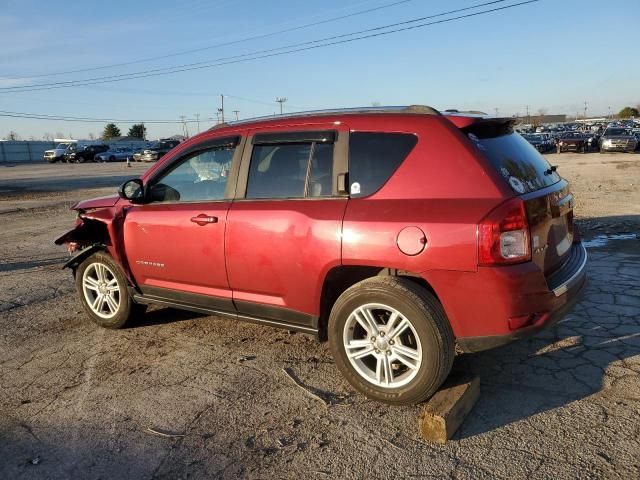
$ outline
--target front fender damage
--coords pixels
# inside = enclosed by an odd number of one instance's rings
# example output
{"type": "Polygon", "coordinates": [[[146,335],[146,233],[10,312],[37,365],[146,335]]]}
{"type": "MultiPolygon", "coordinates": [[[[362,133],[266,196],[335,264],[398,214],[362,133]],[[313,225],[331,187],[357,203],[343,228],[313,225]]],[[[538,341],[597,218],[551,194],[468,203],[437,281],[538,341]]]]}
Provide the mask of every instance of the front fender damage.
{"type": "Polygon", "coordinates": [[[71,268],[75,271],[79,264],[91,255],[96,252],[105,250],[107,248],[103,245],[99,244],[94,244],[83,249],[75,255],[62,266],[62,269],[71,268]]]}
{"type": "Polygon", "coordinates": [[[87,211],[80,209],[75,227],[56,239],[54,243],[58,245],[66,244],[70,253],[80,250],[80,252],[67,262],[64,268],[69,267],[74,269],[86,258],[98,250],[106,250],[111,256],[122,268],[132,285],[135,285],[131,276],[123,249],[122,234],[122,228],[124,221],[124,210],[115,206],[87,211]]]}

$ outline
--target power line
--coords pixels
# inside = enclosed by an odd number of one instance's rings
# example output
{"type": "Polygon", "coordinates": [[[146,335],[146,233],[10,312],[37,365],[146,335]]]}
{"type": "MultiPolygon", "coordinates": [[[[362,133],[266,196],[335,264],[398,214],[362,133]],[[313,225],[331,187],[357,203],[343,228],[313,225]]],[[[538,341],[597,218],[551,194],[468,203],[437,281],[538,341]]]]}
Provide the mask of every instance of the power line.
{"type": "Polygon", "coordinates": [[[2,78],[15,80],[20,79],[38,78],[93,71],[136,64],[179,56],[237,44],[299,30],[365,14],[410,2],[415,0],[401,0],[387,4],[372,8],[367,9],[352,13],[294,27],[284,29],[269,33],[256,35],[231,41],[183,51],[136,60],[106,65],[66,71],[59,72],[55,72],[26,76],[15,76],[9,77],[3,76],[2,78]]]}
{"type": "MultiPolygon", "coordinates": [[[[380,32],[379,31],[400,25],[404,25],[417,22],[428,18],[432,18],[449,14],[453,11],[443,13],[360,31],[292,45],[209,61],[214,63],[200,62],[159,69],[155,69],[112,76],[71,81],[29,85],[17,87],[6,87],[0,88],[0,93],[32,91],[83,86],[158,76],[226,65],[279,56],[367,39],[454,21],[495,12],[537,2],[540,0],[528,0],[517,3],[435,21],[380,32]],[[328,42],[330,40],[357,35],[373,31],[379,32],[366,35],[362,35],[358,37],[328,42]],[[291,50],[260,55],[262,53],[287,49],[291,50]]],[[[506,0],[498,0],[491,2],[487,2],[455,11],[469,10],[505,1],[506,0]]]]}
{"type": "Polygon", "coordinates": [[[82,117],[41,114],[20,112],[6,111],[0,110],[0,117],[22,118],[29,119],[47,120],[76,122],[97,123],[113,122],[114,123],[130,123],[135,124],[139,123],[162,124],[181,124],[185,122],[190,123],[198,122],[200,119],[171,120],[160,120],[156,119],[148,120],[140,120],[122,119],[104,118],[82,117]]]}
{"type": "MultiPolygon", "coordinates": [[[[224,62],[222,65],[239,62],[227,62],[226,61],[259,55],[297,47],[301,47],[361,34],[413,23],[483,7],[493,4],[502,3],[508,0],[496,0],[422,17],[354,32],[353,32],[300,43],[290,44],[285,46],[251,52],[250,53],[179,65],[145,70],[121,74],[83,79],[18,86],[6,87],[1,87],[0,91],[32,91],[32,89],[48,89],[43,87],[54,87],[61,88],[69,86],[90,85],[137,78],[142,78],[198,69],[196,67],[206,68],[212,66],[211,63],[224,62]]],[[[461,16],[446,20],[450,21],[467,17],[461,16]]],[[[479,14],[491,12],[499,9],[475,13],[479,14]]],[[[395,30],[385,33],[394,33],[404,29],[395,30]]],[[[276,55],[266,55],[260,58],[276,55]]],[[[359,40],[355,38],[348,41],[359,40]]],[[[344,41],[335,43],[348,43],[344,41]]],[[[432,23],[444,23],[444,21],[432,23]]]]}

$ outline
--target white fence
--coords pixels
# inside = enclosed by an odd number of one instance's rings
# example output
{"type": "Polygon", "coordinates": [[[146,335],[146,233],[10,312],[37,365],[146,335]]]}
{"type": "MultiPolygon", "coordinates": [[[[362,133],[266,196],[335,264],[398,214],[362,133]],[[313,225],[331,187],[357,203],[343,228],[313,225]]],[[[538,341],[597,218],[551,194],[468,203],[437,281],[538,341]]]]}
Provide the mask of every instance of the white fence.
{"type": "MultiPolygon", "coordinates": [[[[60,142],[38,141],[0,141],[0,163],[15,163],[38,162],[43,162],[43,155],[46,150],[53,149],[60,142]]],[[[142,140],[137,141],[133,140],[124,140],[115,142],[105,142],[111,147],[128,147],[133,149],[146,148],[153,142],[142,140]]],[[[100,141],[96,141],[92,143],[103,143],[100,141]]]]}
{"type": "Polygon", "coordinates": [[[44,141],[0,141],[0,163],[19,163],[43,161],[43,155],[46,150],[52,149],[56,146],[54,142],[44,141]]]}

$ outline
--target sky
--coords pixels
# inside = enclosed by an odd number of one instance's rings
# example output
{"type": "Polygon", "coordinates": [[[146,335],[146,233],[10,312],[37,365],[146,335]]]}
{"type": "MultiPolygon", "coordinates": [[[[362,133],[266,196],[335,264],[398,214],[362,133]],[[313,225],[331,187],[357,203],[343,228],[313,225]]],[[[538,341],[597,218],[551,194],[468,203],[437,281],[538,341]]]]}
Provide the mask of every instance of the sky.
{"type": "MultiPolygon", "coordinates": [[[[194,119],[199,115],[201,131],[214,124],[221,94],[225,95],[225,119],[244,118],[279,113],[278,97],[286,97],[284,112],[357,106],[426,104],[439,109],[453,108],[479,110],[501,115],[525,114],[528,105],[532,114],[543,108],[547,113],[583,114],[586,100],[588,116],[619,111],[623,106],[640,104],[640,61],[637,47],[640,0],[545,0],[500,11],[356,41],[287,54],[165,75],[90,85],[34,91],[8,91],[1,88],[88,79],[104,80],[111,76],[194,63],[212,61],[350,33],[481,4],[488,0],[326,0],[319,2],[284,0],[152,0],[95,2],[88,0],[0,0],[0,111],[44,115],[140,121],[194,119]],[[124,63],[128,64],[55,76],[51,74],[124,63]],[[378,7],[384,8],[334,21],[327,20],[378,7]],[[313,23],[317,25],[278,33],[313,23]]],[[[60,133],[77,139],[100,134],[106,122],[82,122],[0,117],[0,138],[15,130],[22,139],[60,133]]],[[[181,123],[147,124],[148,138],[166,137],[184,131],[181,123]]],[[[417,23],[422,23],[513,4],[523,0],[511,0],[417,23]]],[[[197,122],[186,123],[190,134],[198,133],[197,122]]],[[[125,135],[131,123],[116,122],[125,135]]]]}

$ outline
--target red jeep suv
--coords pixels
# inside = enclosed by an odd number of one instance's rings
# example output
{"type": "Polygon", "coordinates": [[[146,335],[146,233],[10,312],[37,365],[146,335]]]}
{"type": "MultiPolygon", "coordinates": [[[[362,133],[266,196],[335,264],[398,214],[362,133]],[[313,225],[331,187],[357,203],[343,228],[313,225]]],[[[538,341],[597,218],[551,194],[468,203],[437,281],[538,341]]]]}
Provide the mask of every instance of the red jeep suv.
{"type": "Polygon", "coordinates": [[[310,333],[328,340],[338,368],[355,389],[376,400],[396,404],[418,403],[433,394],[449,373],[456,351],[478,352],[531,334],[561,318],[577,299],[586,280],[586,254],[573,224],[573,198],[568,184],[527,141],[513,131],[513,120],[454,112],[441,113],[427,106],[339,109],[221,124],[180,144],[141,177],[124,182],[117,195],[78,203],[76,227],[55,241],[80,252],[65,265],[73,269],[78,293],[88,316],[100,326],[118,329],[153,303],[310,333]]]}

